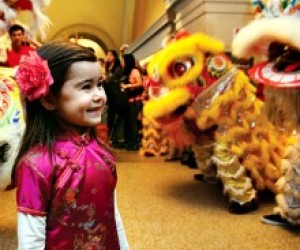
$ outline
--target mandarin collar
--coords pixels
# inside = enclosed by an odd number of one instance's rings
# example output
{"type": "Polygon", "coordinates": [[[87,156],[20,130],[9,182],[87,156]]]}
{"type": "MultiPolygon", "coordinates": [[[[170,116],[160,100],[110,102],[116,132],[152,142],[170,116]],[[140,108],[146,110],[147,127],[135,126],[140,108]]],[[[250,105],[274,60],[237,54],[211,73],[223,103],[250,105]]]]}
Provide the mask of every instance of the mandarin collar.
{"type": "Polygon", "coordinates": [[[85,146],[89,144],[91,139],[90,133],[90,129],[86,129],[86,131],[82,132],[80,132],[74,129],[70,128],[66,128],[63,132],[58,135],[57,138],[60,141],[72,141],[75,145],[80,146],[85,146]]]}

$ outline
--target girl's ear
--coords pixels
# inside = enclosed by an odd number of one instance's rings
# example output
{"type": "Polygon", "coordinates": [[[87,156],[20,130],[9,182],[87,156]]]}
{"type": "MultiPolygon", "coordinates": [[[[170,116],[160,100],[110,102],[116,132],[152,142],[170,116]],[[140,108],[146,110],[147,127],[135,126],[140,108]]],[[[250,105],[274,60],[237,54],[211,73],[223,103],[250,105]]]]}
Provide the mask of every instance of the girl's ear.
{"type": "Polygon", "coordinates": [[[41,97],[40,100],[41,105],[47,110],[50,111],[54,111],[56,108],[56,104],[55,99],[51,92],[49,92],[45,97],[41,97]]]}

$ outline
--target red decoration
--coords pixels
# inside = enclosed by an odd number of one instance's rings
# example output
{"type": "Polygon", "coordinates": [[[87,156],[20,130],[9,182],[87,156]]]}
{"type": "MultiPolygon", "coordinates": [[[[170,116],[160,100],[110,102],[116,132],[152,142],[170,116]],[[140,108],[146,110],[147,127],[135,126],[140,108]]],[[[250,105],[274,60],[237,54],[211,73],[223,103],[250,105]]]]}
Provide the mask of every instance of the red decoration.
{"type": "Polygon", "coordinates": [[[32,10],[33,6],[32,7],[32,2],[29,0],[21,0],[17,1],[12,7],[15,9],[20,10],[32,10]]]}
{"type": "Polygon", "coordinates": [[[28,56],[21,57],[20,65],[17,70],[15,77],[21,91],[28,100],[31,101],[35,100],[43,96],[47,95],[49,91],[50,85],[52,85],[54,80],[53,80],[47,61],[42,59],[35,51],[29,53],[31,54],[28,56]]]}

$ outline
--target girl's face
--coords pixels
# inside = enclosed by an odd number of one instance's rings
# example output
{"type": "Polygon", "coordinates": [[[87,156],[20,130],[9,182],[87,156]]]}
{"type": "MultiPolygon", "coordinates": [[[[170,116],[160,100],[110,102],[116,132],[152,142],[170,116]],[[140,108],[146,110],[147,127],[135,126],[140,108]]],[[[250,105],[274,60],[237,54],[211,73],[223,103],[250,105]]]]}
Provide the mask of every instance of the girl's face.
{"type": "Polygon", "coordinates": [[[108,53],[107,51],[106,57],[106,61],[109,62],[113,62],[115,59],[113,54],[111,54],[113,53],[109,51],[108,53]]]}
{"type": "Polygon", "coordinates": [[[83,61],[79,62],[76,62],[71,65],[68,76],[57,98],[55,99],[56,107],[55,111],[57,115],[69,124],[81,127],[92,127],[98,125],[101,121],[101,115],[105,105],[106,97],[104,90],[100,82],[100,71],[98,62],[92,62],[83,61]]]}

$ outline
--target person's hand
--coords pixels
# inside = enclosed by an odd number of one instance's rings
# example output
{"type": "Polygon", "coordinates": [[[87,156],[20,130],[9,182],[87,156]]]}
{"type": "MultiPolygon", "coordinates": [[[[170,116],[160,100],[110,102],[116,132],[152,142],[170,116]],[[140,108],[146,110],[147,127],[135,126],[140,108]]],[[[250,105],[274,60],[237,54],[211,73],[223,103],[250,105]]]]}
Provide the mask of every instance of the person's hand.
{"type": "Polygon", "coordinates": [[[108,77],[104,74],[102,75],[101,76],[101,81],[105,81],[107,78],[108,77]]]}
{"type": "Polygon", "coordinates": [[[122,46],[121,44],[120,51],[122,53],[126,52],[124,51],[130,46],[128,44],[123,44],[122,46]]]}
{"type": "Polygon", "coordinates": [[[127,85],[123,83],[120,84],[121,90],[121,91],[125,91],[127,87],[127,85]]]}
{"type": "Polygon", "coordinates": [[[37,41],[30,38],[30,36],[26,35],[24,35],[23,41],[24,43],[29,45],[35,48],[37,48],[41,46],[42,44],[37,41]]]}

